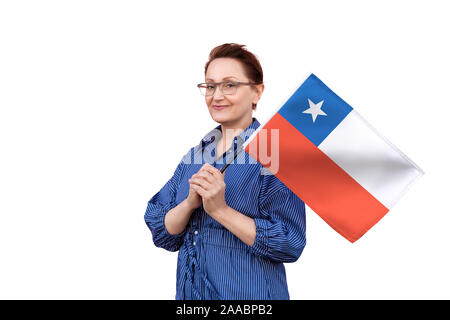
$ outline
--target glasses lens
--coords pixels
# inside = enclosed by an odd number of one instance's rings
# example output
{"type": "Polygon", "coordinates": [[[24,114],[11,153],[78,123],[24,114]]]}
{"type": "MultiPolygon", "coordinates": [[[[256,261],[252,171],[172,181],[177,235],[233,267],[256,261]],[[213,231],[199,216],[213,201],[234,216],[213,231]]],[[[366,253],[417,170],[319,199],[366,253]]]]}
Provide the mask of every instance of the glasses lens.
{"type": "Polygon", "coordinates": [[[213,95],[215,91],[216,87],[216,85],[208,83],[205,86],[205,95],[210,96],[208,95],[213,95]]]}
{"type": "Polygon", "coordinates": [[[207,95],[205,96],[213,95],[215,90],[215,85],[206,83],[204,83],[200,85],[199,88],[202,95],[207,95]]]}
{"type": "Polygon", "coordinates": [[[226,95],[234,94],[236,90],[237,85],[235,83],[231,82],[227,82],[222,84],[222,90],[223,94],[228,94],[226,95]]]}

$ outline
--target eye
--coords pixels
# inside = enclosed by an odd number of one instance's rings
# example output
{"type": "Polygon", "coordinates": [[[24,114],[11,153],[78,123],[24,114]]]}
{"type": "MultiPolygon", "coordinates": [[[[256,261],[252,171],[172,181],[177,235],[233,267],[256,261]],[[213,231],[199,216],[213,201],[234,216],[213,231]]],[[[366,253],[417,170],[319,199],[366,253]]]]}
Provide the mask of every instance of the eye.
{"type": "Polygon", "coordinates": [[[224,85],[230,88],[235,86],[237,84],[230,82],[229,82],[224,85]]]}

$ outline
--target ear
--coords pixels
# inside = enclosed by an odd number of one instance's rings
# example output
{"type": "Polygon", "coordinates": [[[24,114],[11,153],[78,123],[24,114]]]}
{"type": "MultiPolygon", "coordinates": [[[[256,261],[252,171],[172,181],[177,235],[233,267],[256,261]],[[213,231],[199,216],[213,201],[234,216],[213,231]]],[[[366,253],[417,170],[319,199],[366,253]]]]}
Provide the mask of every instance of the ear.
{"type": "MultiPolygon", "coordinates": [[[[260,99],[262,94],[264,90],[264,83],[261,84],[257,85],[256,86],[256,96],[254,100],[252,102],[254,106],[255,106],[260,99]]],[[[254,109],[256,109],[255,107],[254,109]]]]}

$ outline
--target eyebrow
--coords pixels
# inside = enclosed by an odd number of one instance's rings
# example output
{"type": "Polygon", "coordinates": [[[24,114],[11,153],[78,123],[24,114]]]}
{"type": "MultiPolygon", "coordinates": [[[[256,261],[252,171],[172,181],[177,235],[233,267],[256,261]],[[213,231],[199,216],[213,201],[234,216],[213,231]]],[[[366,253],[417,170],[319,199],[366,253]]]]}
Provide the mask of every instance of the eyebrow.
{"type": "MultiPolygon", "coordinates": [[[[237,79],[236,77],[230,76],[226,76],[228,77],[224,77],[222,80],[234,78],[237,79]]],[[[208,79],[205,80],[209,81],[207,80],[215,81],[213,79],[208,78],[208,79]]]]}

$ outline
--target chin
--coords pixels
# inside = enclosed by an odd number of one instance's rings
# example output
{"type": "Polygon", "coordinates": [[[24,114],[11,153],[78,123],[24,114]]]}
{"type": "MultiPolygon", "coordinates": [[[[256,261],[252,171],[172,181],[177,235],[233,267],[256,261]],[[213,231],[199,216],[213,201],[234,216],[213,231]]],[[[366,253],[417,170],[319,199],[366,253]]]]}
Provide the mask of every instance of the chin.
{"type": "Polygon", "coordinates": [[[213,119],[214,120],[218,122],[226,122],[232,119],[233,117],[230,113],[226,112],[219,111],[212,109],[210,112],[210,114],[213,119]]]}
{"type": "Polygon", "coordinates": [[[217,122],[220,123],[225,123],[229,121],[230,121],[230,117],[228,116],[222,115],[212,114],[212,119],[217,122]]]}

